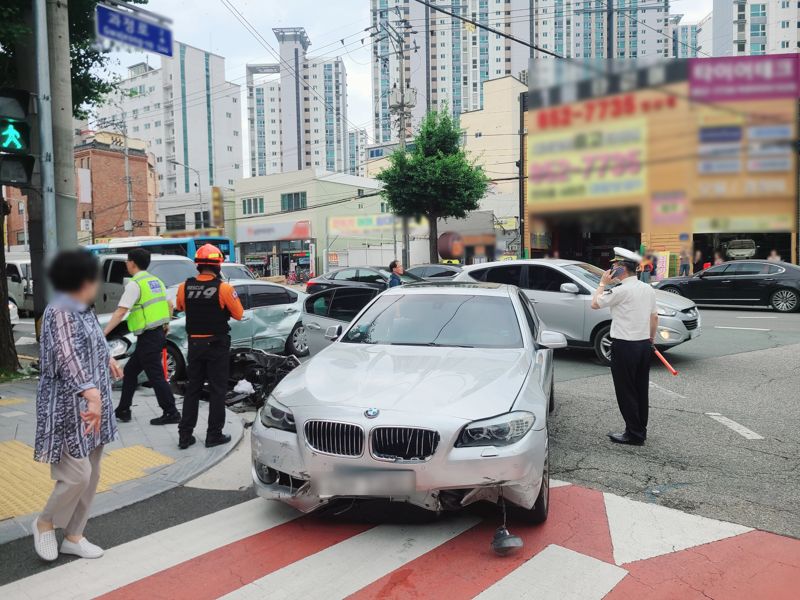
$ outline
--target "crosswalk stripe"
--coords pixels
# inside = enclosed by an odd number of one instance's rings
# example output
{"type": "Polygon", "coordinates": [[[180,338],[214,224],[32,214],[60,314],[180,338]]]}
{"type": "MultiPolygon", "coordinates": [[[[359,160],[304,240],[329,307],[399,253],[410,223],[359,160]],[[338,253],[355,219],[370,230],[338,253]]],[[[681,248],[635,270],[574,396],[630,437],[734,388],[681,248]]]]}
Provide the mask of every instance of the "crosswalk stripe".
{"type": "Polygon", "coordinates": [[[39,600],[50,597],[62,599],[94,597],[143,578],[230,543],[282,524],[296,518],[299,513],[281,503],[268,503],[261,499],[255,499],[143,537],[107,550],[101,560],[77,560],[0,587],[0,598],[39,600]]]}
{"type": "Polygon", "coordinates": [[[555,545],[549,545],[544,550],[477,596],[477,600],[503,600],[507,598],[523,599],[556,598],[563,600],[602,600],[627,574],[626,570],[571,550],[555,545]]]}
{"type": "Polygon", "coordinates": [[[272,600],[294,598],[329,600],[336,598],[343,598],[428,552],[476,525],[481,520],[477,517],[463,515],[434,524],[412,525],[380,525],[268,575],[225,596],[225,600],[261,600],[268,597],[272,600]]]}

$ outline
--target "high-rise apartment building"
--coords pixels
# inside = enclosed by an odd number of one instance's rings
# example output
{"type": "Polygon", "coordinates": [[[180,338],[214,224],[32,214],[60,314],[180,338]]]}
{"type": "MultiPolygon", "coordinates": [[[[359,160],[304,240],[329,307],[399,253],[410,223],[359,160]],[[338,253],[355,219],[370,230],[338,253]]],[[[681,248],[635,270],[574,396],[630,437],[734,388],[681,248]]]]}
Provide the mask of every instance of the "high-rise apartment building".
{"type": "MultiPolygon", "coordinates": [[[[399,126],[392,110],[400,84],[401,62],[404,68],[405,86],[416,93],[415,104],[410,109],[412,131],[428,110],[448,105],[454,114],[481,109],[483,105],[483,81],[510,75],[527,82],[529,57],[548,59],[548,55],[435,10],[420,3],[401,0],[371,0],[373,49],[372,68],[375,142],[379,144],[398,140],[399,126]],[[396,40],[398,36],[403,39],[402,58],[396,40]]],[[[669,25],[669,0],[431,0],[444,9],[536,45],[557,55],[575,59],[620,58],[663,58],[671,56],[672,42],[669,25]]]]}
{"type": "Polygon", "coordinates": [[[776,54],[796,52],[800,46],[800,39],[798,25],[800,21],[800,6],[796,0],[713,0],[713,56],[731,56],[776,54]]]}
{"type": "Polygon", "coordinates": [[[366,167],[367,153],[368,137],[366,129],[352,129],[348,131],[348,164],[347,173],[354,175],[362,176],[366,176],[366,167]]]}
{"type": "Polygon", "coordinates": [[[173,58],[162,57],[161,68],[153,68],[144,62],[129,67],[128,78],[119,83],[119,92],[97,111],[98,123],[106,127],[127,128],[127,135],[146,141],[149,152],[155,156],[160,195],[157,207],[159,224],[162,230],[202,229],[207,226],[212,186],[232,186],[242,173],[242,133],[240,86],[225,80],[225,58],[176,41],[173,58]]]}
{"type": "Polygon", "coordinates": [[[692,58],[698,56],[698,24],[694,23],[682,23],[683,15],[679,14],[670,16],[670,26],[672,38],[671,52],[670,56],[674,58],[692,58]]]}
{"type": "Polygon", "coordinates": [[[346,95],[346,72],[342,58],[323,58],[306,56],[311,42],[303,28],[278,28],[272,29],[279,43],[279,62],[272,64],[253,64],[247,66],[247,82],[250,168],[251,177],[302,170],[306,168],[320,168],[334,172],[342,172],[348,169],[347,153],[348,149],[346,95]]]}
{"type": "Polygon", "coordinates": [[[713,31],[714,24],[713,11],[698,21],[697,28],[697,46],[698,56],[708,57],[714,56],[713,31]]]}

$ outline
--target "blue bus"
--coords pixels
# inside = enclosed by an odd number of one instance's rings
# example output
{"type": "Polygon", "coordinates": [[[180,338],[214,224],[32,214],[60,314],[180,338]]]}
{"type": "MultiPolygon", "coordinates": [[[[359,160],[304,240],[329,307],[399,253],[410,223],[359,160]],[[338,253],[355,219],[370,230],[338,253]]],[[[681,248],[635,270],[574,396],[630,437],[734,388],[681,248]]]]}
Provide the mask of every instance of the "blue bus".
{"type": "Polygon", "coordinates": [[[128,249],[136,247],[144,248],[155,254],[177,255],[193,258],[198,248],[207,243],[212,244],[219,248],[229,262],[234,262],[233,244],[229,237],[219,236],[177,237],[172,238],[153,236],[140,236],[138,237],[127,237],[115,238],[103,243],[87,245],[86,248],[95,254],[116,254],[125,253],[128,249]]]}

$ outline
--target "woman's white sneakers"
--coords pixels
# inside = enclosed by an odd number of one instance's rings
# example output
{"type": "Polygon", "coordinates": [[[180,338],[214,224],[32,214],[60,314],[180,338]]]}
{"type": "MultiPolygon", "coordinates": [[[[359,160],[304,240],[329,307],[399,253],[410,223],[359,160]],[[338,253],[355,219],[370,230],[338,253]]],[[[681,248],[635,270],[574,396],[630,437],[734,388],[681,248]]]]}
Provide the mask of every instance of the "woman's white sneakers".
{"type": "Polygon", "coordinates": [[[57,559],[59,553],[55,530],[40,532],[38,528],[38,518],[36,518],[33,523],[32,527],[35,549],[38,555],[44,560],[49,561],[53,561],[57,559]]]}
{"type": "Polygon", "coordinates": [[[104,553],[103,549],[96,545],[91,543],[84,536],[77,543],[64,539],[61,546],[61,553],[77,555],[82,558],[91,559],[100,558],[104,553]]]}

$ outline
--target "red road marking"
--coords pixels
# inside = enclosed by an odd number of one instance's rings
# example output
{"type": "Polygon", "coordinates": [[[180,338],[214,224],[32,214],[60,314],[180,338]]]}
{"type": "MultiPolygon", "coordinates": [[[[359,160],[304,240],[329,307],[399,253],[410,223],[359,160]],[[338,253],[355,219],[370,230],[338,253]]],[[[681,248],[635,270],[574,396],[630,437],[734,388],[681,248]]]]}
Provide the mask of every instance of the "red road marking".
{"type": "Polygon", "coordinates": [[[565,486],[551,490],[549,519],[542,526],[526,526],[510,521],[511,531],[525,540],[523,551],[512,557],[498,557],[490,551],[489,542],[500,521],[489,519],[353,594],[350,599],[394,599],[427,597],[434,598],[472,598],[537,554],[549,544],[556,544],[613,564],[613,553],[602,492],[576,486],[565,486]]]}
{"type": "Polygon", "coordinates": [[[678,598],[685,600],[703,599],[738,600],[768,599],[773,600],[796,600],[800,594],[800,540],[759,531],[753,531],[744,534],[662,556],[622,565],[630,573],[606,596],[607,600],[672,600],[678,598]]]}
{"type": "MultiPolygon", "coordinates": [[[[309,517],[289,522],[218,548],[205,554],[117,589],[99,597],[107,600],[140,599],[189,600],[216,599],[277,570],[365,531],[373,525],[342,523],[309,517]]],[[[220,521],[219,526],[224,527],[224,523],[220,521]]]]}

